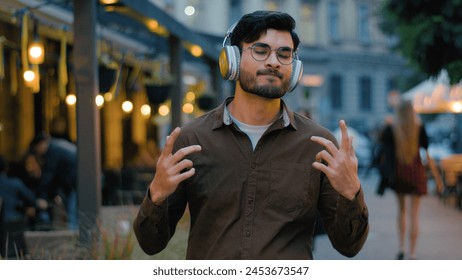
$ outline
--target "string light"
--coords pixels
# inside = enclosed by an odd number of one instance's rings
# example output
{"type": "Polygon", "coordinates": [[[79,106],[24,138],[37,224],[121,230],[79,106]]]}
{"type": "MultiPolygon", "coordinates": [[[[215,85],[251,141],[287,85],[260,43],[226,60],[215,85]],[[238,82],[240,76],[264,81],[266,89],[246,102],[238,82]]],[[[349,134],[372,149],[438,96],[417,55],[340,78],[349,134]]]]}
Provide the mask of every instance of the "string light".
{"type": "Polygon", "coordinates": [[[194,110],[194,108],[193,104],[189,103],[185,103],[182,108],[183,112],[187,114],[191,114],[194,110]]]}
{"type": "Polygon", "coordinates": [[[34,81],[35,77],[35,73],[31,70],[28,70],[24,72],[23,77],[26,82],[26,83],[30,83],[34,81]]]}
{"type": "Polygon", "coordinates": [[[462,111],[462,102],[458,101],[457,101],[455,102],[451,105],[451,107],[452,111],[456,113],[461,113],[462,111]]]}
{"type": "Polygon", "coordinates": [[[76,95],[72,94],[70,94],[66,96],[66,104],[69,104],[67,105],[72,106],[76,104],[77,99],[76,95]]]}
{"type": "Polygon", "coordinates": [[[161,105],[158,110],[159,115],[163,116],[167,116],[169,114],[170,110],[168,106],[166,105],[161,105]]]}
{"type": "Polygon", "coordinates": [[[105,101],[103,96],[100,94],[98,94],[95,98],[95,102],[98,108],[101,108],[103,106],[105,101]]]}
{"type": "Polygon", "coordinates": [[[127,100],[122,103],[122,110],[126,113],[131,113],[133,109],[133,104],[132,102],[127,100]]]}
{"type": "Polygon", "coordinates": [[[151,107],[147,104],[145,104],[141,106],[140,111],[143,116],[148,117],[150,116],[151,112],[151,107]]]}
{"type": "Polygon", "coordinates": [[[35,64],[42,64],[44,60],[44,51],[43,44],[40,42],[32,42],[29,48],[29,53],[28,51],[29,57],[29,59],[30,63],[35,64]]]}
{"type": "Polygon", "coordinates": [[[30,44],[28,50],[28,59],[31,64],[42,64],[44,61],[45,54],[43,42],[40,40],[38,32],[38,24],[37,20],[34,20],[33,35],[33,40],[30,44]]]}

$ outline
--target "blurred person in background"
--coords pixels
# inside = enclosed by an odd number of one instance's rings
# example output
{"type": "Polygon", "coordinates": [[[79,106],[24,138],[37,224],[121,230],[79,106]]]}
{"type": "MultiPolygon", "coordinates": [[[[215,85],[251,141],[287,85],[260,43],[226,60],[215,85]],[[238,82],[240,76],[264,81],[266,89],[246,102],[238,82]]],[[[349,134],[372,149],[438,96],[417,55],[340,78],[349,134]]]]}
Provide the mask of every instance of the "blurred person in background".
{"type": "Polygon", "coordinates": [[[1,217],[0,234],[0,250],[2,258],[25,256],[27,252],[23,234],[28,227],[28,219],[35,216],[36,209],[47,209],[47,202],[42,199],[38,199],[33,192],[25,185],[21,179],[7,176],[8,167],[8,163],[4,157],[0,155],[0,197],[2,201],[0,212],[1,217]]]}
{"type": "MultiPolygon", "coordinates": [[[[63,203],[66,210],[68,229],[73,230],[78,229],[77,194],[76,186],[77,174],[77,145],[64,139],[55,138],[43,133],[35,136],[30,145],[30,151],[37,159],[40,165],[40,175],[37,190],[38,196],[56,204],[63,203]]],[[[51,221],[51,217],[44,216],[42,219],[51,221]]]]}
{"type": "Polygon", "coordinates": [[[420,148],[425,149],[427,163],[433,162],[428,153],[428,147],[429,143],[425,128],[415,112],[411,100],[401,100],[395,110],[393,122],[386,126],[381,136],[380,141],[384,148],[391,156],[392,171],[390,175],[389,184],[396,194],[398,206],[398,213],[397,222],[398,230],[399,250],[396,258],[400,260],[407,258],[412,259],[416,259],[416,253],[417,241],[419,234],[419,220],[421,197],[427,194],[427,181],[426,168],[421,160],[420,148]],[[406,234],[409,234],[409,245],[408,252],[406,249],[406,234]],[[407,216],[409,214],[410,226],[408,229],[407,216]]]}

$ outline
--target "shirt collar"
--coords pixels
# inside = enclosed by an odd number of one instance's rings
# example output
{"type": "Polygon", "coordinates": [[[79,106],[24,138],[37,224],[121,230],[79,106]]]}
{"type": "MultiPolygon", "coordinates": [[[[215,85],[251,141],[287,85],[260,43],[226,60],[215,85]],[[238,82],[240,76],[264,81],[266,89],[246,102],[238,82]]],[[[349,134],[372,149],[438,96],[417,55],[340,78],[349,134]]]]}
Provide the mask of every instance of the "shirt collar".
{"type": "MultiPolygon", "coordinates": [[[[217,109],[216,113],[219,114],[216,116],[221,116],[221,120],[216,122],[213,129],[217,128],[223,124],[226,125],[231,125],[233,122],[231,118],[230,114],[227,108],[227,105],[232,101],[234,97],[228,97],[217,109]]],[[[284,100],[281,99],[281,103],[283,108],[282,115],[280,119],[281,121],[282,119],[282,126],[287,128],[290,124],[295,130],[296,126],[294,120],[294,115],[292,111],[288,108],[284,101],[284,100]]]]}

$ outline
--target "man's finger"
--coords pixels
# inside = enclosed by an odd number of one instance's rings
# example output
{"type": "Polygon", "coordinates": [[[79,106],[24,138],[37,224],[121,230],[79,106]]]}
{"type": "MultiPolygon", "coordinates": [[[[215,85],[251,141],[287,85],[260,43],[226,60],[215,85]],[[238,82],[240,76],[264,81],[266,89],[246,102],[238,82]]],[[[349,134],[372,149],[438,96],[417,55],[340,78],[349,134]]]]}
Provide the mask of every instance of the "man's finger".
{"type": "Polygon", "coordinates": [[[173,148],[175,142],[179,135],[181,131],[182,130],[178,127],[176,127],[169,136],[167,136],[166,142],[162,151],[162,155],[167,156],[167,155],[171,155],[173,148]]]}
{"type": "Polygon", "coordinates": [[[331,141],[319,136],[313,136],[312,135],[311,140],[323,146],[331,155],[336,156],[338,150],[334,143],[331,141]]]}
{"type": "Polygon", "coordinates": [[[189,146],[182,148],[176,152],[173,156],[174,163],[175,162],[179,162],[183,159],[188,155],[192,153],[201,151],[201,146],[199,145],[193,145],[189,146]]]}
{"type": "Polygon", "coordinates": [[[349,138],[350,154],[352,156],[356,155],[355,154],[355,152],[353,144],[354,139],[353,136],[350,136],[349,138]]]}
{"type": "Polygon", "coordinates": [[[350,145],[351,143],[350,138],[348,134],[348,130],[346,124],[344,120],[340,120],[339,124],[341,131],[342,138],[341,141],[341,149],[344,149],[349,152],[351,146],[350,145]]]}

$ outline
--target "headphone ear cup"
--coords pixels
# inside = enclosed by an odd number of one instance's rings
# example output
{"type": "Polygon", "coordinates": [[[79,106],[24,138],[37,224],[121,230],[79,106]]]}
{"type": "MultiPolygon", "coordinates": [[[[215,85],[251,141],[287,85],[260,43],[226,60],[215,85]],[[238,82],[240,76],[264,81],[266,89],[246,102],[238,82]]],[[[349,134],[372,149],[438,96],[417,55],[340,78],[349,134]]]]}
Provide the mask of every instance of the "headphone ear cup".
{"type": "Polygon", "coordinates": [[[292,64],[293,64],[291,78],[290,77],[290,82],[288,90],[288,92],[292,92],[296,87],[301,79],[303,72],[303,64],[300,60],[296,59],[295,59],[292,64]]]}
{"type": "Polygon", "coordinates": [[[219,67],[221,75],[223,79],[232,81],[237,80],[239,74],[240,52],[238,46],[224,46],[221,51],[219,57],[219,67]]]}

